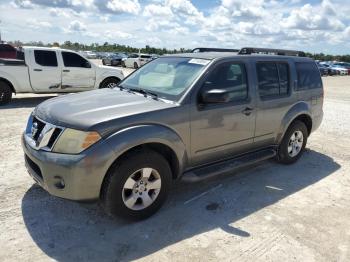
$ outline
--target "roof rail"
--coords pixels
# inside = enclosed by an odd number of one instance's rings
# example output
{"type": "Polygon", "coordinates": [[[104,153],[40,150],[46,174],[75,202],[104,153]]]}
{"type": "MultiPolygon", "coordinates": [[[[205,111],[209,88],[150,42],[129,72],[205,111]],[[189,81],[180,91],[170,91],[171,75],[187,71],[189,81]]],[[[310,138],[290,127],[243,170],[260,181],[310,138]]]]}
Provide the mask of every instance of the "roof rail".
{"type": "Polygon", "coordinates": [[[240,51],[239,49],[234,49],[218,48],[208,48],[198,47],[200,48],[196,48],[191,51],[191,53],[195,53],[210,52],[232,52],[236,53],[240,51]]]}
{"type": "Polygon", "coordinates": [[[306,56],[304,52],[300,51],[291,50],[277,49],[262,48],[244,47],[237,53],[241,55],[260,54],[278,55],[291,56],[295,56],[304,57],[306,56]]]}

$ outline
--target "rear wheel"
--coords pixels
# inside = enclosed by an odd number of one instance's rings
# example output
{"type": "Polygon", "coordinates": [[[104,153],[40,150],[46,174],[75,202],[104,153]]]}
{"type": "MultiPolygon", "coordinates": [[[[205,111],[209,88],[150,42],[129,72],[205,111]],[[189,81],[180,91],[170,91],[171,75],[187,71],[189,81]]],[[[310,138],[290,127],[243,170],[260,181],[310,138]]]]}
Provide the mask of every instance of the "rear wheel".
{"type": "Polygon", "coordinates": [[[132,154],[120,160],[118,164],[113,167],[107,176],[103,186],[101,198],[105,210],[109,214],[126,218],[140,219],[144,219],[154,214],[159,209],[166,199],[170,188],[172,179],[171,172],[168,162],[159,154],[153,151],[140,151],[132,154]]]}
{"type": "Polygon", "coordinates": [[[138,69],[139,66],[138,66],[137,62],[134,62],[134,69],[138,69]]]}
{"type": "Polygon", "coordinates": [[[308,132],[306,127],[304,123],[300,121],[294,121],[290,126],[286,132],[282,141],[279,147],[278,154],[278,161],[284,164],[291,164],[297,161],[301,156],[305,148],[307,141],[308,136],[308,132]]]}
{"type": "Polygon", "coordinates": [[[12,90],[9,84],[5,82],[1,81],[0,82],[0,107],[1,105],[5,105],[7,104],[11,101],[12,97],[12,90]]]}
{"type": "Polygon", "coordinates": [[[124,67],[125,69],[126,66],[124,61],[121,62],[122,67],[124,67]]]}

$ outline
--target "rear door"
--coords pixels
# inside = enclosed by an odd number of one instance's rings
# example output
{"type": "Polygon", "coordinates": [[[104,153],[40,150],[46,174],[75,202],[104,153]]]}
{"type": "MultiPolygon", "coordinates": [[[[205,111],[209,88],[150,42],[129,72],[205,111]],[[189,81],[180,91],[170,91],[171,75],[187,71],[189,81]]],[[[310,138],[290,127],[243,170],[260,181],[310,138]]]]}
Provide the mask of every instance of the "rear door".
{"type": "Polygon", "coordinates": [[[30,77],[31,84],[33,89],[38,92],[57,92],[61,85],[61,69],[58,64],[57,54],[57,50],[28,50],[29,55],[31,60],[31,66],[29,67],[30,77]]]}
{"type": "Polygon", "coordinates": [[[67,51],[61,51],[63,63],[62,74],[62,89],[65,89],[67,92],[72,91],[80,91],[89,90],[94,88],[95,80],[95,69],[93,65],[86,59],[79,55],[75,53],[67,51]]]}
{"type": "Polygon", "coordinates": [[[288,111],[297,99],[296,94],[292,92],[292,73],[291,69],[293,65],[287,60],[283,61],[278,59],[274,60],[270,60],[256,61],[255,66],[256,76],[257,80],[258,94],[256,125],[256,128],[254,142],[257,147],[271,145],[275,143],[275,140],[280,130],[282,120],[288,111]]]}

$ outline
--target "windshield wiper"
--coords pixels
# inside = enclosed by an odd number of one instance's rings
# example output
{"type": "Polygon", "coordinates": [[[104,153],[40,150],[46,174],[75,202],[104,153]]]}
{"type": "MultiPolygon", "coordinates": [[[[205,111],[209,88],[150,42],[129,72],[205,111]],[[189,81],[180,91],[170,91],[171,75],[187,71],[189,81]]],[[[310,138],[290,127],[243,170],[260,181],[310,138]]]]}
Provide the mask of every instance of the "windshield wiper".
{"type": "Polygon", "coordinates": [[[157,94],[150,91],[143,89],[131,88],[128,90],[135,92],[145,95],[150,95],[156,98],[158,98],[158,95],[157,94]]]}

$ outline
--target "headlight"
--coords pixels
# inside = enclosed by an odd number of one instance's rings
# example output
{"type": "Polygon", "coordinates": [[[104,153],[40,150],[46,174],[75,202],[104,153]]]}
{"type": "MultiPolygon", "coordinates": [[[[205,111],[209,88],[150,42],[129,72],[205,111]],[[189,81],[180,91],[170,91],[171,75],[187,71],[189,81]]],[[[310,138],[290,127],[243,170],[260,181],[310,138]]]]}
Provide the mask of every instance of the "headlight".
{"type": "Polygon", "coordinates": [[[101,139],[100,135],[96,132],[92,131],[93,132],[86,132],[67,128],[63,132],[56,143],[52,151],[55,152],[60,153],[73,154],[77,154],[88,148],[92,145],[94,144],[101,139]]]}

